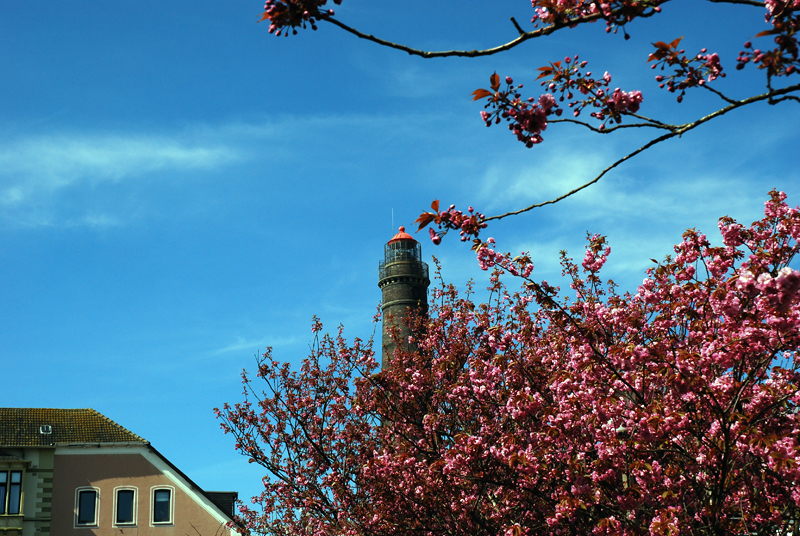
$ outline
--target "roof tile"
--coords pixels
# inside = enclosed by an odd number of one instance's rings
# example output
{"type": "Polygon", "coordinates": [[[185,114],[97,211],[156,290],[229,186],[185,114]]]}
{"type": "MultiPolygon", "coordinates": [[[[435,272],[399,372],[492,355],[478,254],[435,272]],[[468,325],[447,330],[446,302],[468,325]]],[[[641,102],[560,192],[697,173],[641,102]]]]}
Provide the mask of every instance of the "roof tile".
{"type": "Polygon", "coordinates": [[[32,408],[0,408],[0,447],[25,447],[80,443],[105,443],[130,442],[148,444],[146,440],[123,427],[91,408],[77,409],[32,408]],[[40,434],[40,425],[51,425],[53,434],[40,434]]]}

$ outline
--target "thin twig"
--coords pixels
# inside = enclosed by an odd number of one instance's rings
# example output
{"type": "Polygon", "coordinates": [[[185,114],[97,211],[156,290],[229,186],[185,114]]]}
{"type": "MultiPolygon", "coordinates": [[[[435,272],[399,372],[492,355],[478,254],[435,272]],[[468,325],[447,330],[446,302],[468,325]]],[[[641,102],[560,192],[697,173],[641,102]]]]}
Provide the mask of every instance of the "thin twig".
{"type": "Polygon", "coordinates": [[[642,123],[622,124],[612,127],[601,129],[583,121],[567,118],[563,118],[561,119],[557,119],[549,120],[548,123],[572,123],[583,126],[597,133],[603,134],[607,134],[619,129],[630,128],[637,128],[648,127],[662,129],[671,131],[678,127],[661,123],[642,123]]]}
{"type": "Polygon", "coordinates": [[[719,91],[714,88],[711,87],[706,84],[699,86],[716,94],[717,95],[722,99],[731,104],[733,104],[737,102],[737,101],[726,96],[719,91]]]}
{"type": "Polygon", "coordinates": [[[520,35],[524,35],[526,33],[520,26],[517,22],[514,17],[511,17],[510,19],[512,23],[519,33],[520,35]]]}
{"type": "Polygon", "coordinates": [[[781,98],[770,101],[770,104],[776,104],[783,101],[790,100],[800,102],[800,97],[799,97],[792,95],[786,95],[788,96],[781,97],[781,98]]]}

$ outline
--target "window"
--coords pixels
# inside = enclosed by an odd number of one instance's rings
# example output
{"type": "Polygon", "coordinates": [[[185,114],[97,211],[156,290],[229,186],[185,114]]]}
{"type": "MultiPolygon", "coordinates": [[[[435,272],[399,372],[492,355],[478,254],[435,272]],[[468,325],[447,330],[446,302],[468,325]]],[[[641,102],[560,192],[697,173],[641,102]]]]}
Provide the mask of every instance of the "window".
{"type": "Polygon", "coordinates": [[[0,514],[16,515],[20,514],[22,483],[22,471],[11,471],[5,470],[0,472],[0,514]]]}
{"type": "Polygon", "coordinates": [[[131,525],[135,524],[135,489],[118,489],[116,492],[116,508],[115,521],[117,525],[131,525]]]}
{"type": "Polygon", "coordinates": [[[95,526],[98,524],[97,517],[98,489],[94,488],[81,488],[76,491],[76,507],[77,513],[76,526],[95,526]]]}
{"type": "Polygon", "coordinates": [[[172,489],[154,489],[153,494],[153,523],[171,523],[171,505],[172,489]]]}

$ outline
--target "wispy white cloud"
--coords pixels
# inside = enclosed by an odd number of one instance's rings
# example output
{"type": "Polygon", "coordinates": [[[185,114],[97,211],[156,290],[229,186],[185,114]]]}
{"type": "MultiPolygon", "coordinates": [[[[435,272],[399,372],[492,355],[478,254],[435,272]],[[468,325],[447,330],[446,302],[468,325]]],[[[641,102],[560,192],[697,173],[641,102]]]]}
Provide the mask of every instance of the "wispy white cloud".
{"type": "Polygon", "coordinates": [[[600,170],[605,160],[599,153],[583,152],[577,158],[566,151],[555,150],[544,152],[533,158],[504,158],[490,165],[485,171],[481,181],[480,198],[486,201],[488,210],[496,210],[509,205],[524,202],[544,201],[561,195],[583,184],[600,170]]]}
{"type": "Polygon", "coordinates": [[[212,351],[210,355],[215,356],[235,352],[240,352],[245,350],[254,352],[258,351],[263,352],[268,347],[276,348],[298,344],[300,341],[300,337],[265,337],[257,339],[248,339],[241,337],[237,337],[235,341],[221,348],[212,351]]]}
{"type": "Polygon", "coordinates": [[[236,151],[223,145],[186,142],[167,136],[133,135],[62,135],[37,136],[13,141],[0,150],[0,203],[6,206],[17,206],[30,200],[32,196],[47,196],[59,190],[81,184],[91,185],[106,181],[117,182],[136,178],[158,170],[186,170],[209,169],[237,160],[240,156],[236,151]]]}

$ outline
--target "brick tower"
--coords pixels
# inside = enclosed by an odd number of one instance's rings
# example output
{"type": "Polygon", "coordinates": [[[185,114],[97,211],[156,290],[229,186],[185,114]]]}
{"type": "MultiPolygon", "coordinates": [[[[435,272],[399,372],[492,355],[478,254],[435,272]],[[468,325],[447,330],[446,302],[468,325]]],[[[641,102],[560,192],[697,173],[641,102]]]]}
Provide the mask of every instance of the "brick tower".
{"type": "Polygon", "coordinates": [[[404,227],[400,227],[398,232],[385,246],[385,257],[379,264],[379,287],[382,291],[382,312],[383,322],[382,345],[382,368],[386,367],[394,352],[396,345],[389,334],[391,326],[399,326],[402,340],[407,340],[409,329],[402,321],[410,309],[417,309],[423,313],[427,312],[427,288],[430,284],[428,266],[421,258],[421,246],[412,236],[406,233],[404,227]]]}

